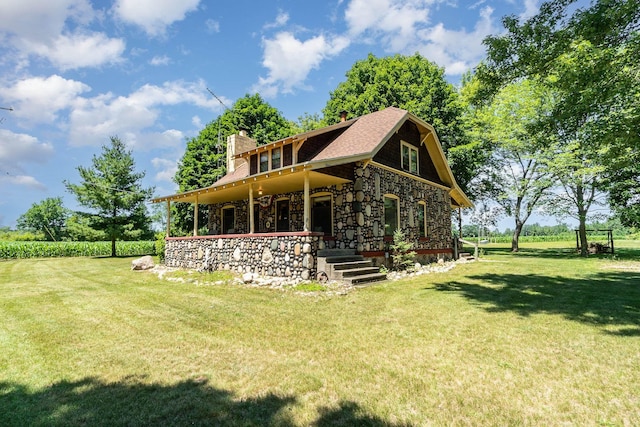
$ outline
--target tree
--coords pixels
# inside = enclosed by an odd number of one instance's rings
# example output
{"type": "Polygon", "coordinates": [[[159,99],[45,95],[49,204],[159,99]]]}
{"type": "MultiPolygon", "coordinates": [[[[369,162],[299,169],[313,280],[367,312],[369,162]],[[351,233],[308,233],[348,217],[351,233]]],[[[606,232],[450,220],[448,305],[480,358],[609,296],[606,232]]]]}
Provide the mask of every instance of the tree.
{"type": "Polygon", "coordinates": [[[557,176],[563,178],[564,195],[572,204],[579,221],[581,253],[587,255],[586,218],[597,197],[598,190],[607,191],[612,188],[605,178],[615,179],[614,170],[621,168],[617,160],[620,153],[626,150],[637,151],[640,140],[637,130],[640,120],[638,113],[640,106],[640,36],[637,29],[640,19],[640,6],[636,0],[596,0],[588,8],[579,8],[569,17],[568,13],[575,0],[554,0],[543,3],[537,15],[523,22],[514,16],[504,17],[503,23],[507,31],[504,35],[488,37],[485,42],[488,48],[488,61],[478,67],[477,72],[486,85],[488,94],[494,93],[504,85],[522,78],[529,78],[547,86],[557,95],[552,113],[540,121],[558,138],[557,176]]]}
{"type": "MultiPolygon", "coordinates": [[[[233,106],[207,125],[197,136],[187,141],[186,151],[178,164],[178,168],[174,180],[178,185],[181,192],[207,187],[226,174],[226,145],[227,137],[243,129],[248,131],[249,136],[257,141],[259,146],[291,135],[293,131],[293,124],[285,119],[281,113],[262,99],[258,93],[254,95],[246,95],[235,102],[233,106]]],[[[176,204],[172,217],[172,222],[181,234],[185,234],[193,229],[193,209],[187,204],[176,204]]],[[[199,224],[206,224],[208,212],[207,208],[199,209],[199,224]]]]}
{"type": "Polygon", "coordinates": [[[29,210],[19,217],[17,221],[17,225],[18,229],[25,229],[38,231],[42,232],[47,240],[52,241],[59,241],[65,236],[65,226],[70,213],[63,205],[61,196],[55,198],[48,198],[38,203],[34,203],[29,210]]]}
{"type": "Polygon", "coordinates": [[[474,195],[473,189],[469,184],[484,160],[481,150],[477,150],[466,137],[462,121],[463,106],[453,85],[446,82],[443,69],[418,54],[411,56],[397,55],[379,58],[369,53],[368,58],[356,62],[346,74],[346,79],[330,94],[330,98],[323,110],[324,120],[328,125],[340,121],[340,111],[348,111],[348,118],[359,116],[380,110],[390,106],[406,109],[434,126],[458,183],[467,194],[474,195]]]}
{"type": "Polygon", "coordinates": [[[154,188],[143,189],[140,182],[145,174],[135,172],[135,164],[131,151],[126,150],[125,144],[118,137],[110,137],[111,142],[110,146],[103,146],[101,156],[93,156],[92,167],[87,168],[80,166],[77,169],[82,179],[82,184],[73,184],[65,181],[66,188],[76,196],[80,205],[89,208],[91,212],[78,213],[89,220],[89,226],[95,230],[103,231],[112,244],[111,256],[116,256],[116,239],[131,239],[152,238],[153,234],[150,228],[150,222],[144,202],[152,196],[154,188]]]}
{"type": "Polygon", "coordinates": [[[515,226],[513,231],[511,248],[513,252],[519,251],[519,237],[525,224],[535,209],[545,202],[550,188],[554,183],[550,166],[554,152],[553,138],[549,137],[539,125],[539,118],[548,116],[552,105],[551,95],[542,85],[538,85],[530,80],[522,80],[506,86],[497,93],[490,104],[474,110],[476,120],[482,124],[471,131],[475,139],[487,138],[492,151],[491,161],[487,163],[490,175],[496,184],[496,201],[503,207],[506,214],[514,218],[515,226]]]}

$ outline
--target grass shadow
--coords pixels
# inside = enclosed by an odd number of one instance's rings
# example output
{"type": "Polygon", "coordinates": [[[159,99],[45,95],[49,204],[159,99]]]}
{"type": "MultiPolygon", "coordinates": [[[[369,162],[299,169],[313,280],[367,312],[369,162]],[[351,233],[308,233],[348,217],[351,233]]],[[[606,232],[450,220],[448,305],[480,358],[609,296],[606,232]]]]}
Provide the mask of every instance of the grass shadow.
{"type": "Polygon", "coordinates": [[[558,276],[508,274],[487,274],[467,276],[468,281],[436,283],[436,291],[458,292],[468,299],[482,305],[487,311],[494,312],[511,311],[523,317],[539,313],[558,314],[570,320],[588,324],[604,326],[619,326],[618,331],[609,333],[621,336],[640,336],[640,273],[628,272],[600,272],[583,278],[569,278],[558,276]]]}
{"type": "MultiPolygon", "coordinates": [[[[177,425],[208,426],[276,426],[287,427],[295,425],[287,409],[298,402],[295,397],[270,394],[256,398],[236,399],[231,392],[213,387],[205,380],[189,380],[171,385],[142,383],[142,378],[131,377],[115,383],[107,383],[95,378],[88,377],[77,381],[61,381],[35,391],[25,385],[0,381],[0,425],[8,427],[15,426],[77,426],[81,425],[100,426],[173,426],[177,425]]],[[[377,417],[365,414],[355,402],[344,402],[337,409],[319,408],[319,418],[311,425],[322,426],[343,425],[384,426],[393,425],[377,417]]]]}
{"type": "Polygon", "coordinates": [[[93,377],[76,381],[62,381],[35,392],[22,385],[9,383],[0,383],[0,426],[56,426],[89,425],[93,426],[134,425],[207,425],[238,426],[278,424],[279,419],[287,425],[283,408],[295,402],[295,398],[288,396],[283,397],[271,394],[255,399],[235,400],[231,393],[211,387],[205,382],[189,380],[173,385],[147,384],[128,379],[118,383],[105,383],[93,377]]]}

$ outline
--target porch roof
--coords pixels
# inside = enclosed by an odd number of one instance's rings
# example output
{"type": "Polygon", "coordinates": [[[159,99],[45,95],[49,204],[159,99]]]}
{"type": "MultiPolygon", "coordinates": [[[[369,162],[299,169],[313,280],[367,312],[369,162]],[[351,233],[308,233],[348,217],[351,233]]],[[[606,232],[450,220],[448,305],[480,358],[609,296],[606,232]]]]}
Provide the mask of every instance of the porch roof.
{"type": "MultiPolygon", "coordinates": [[[[253,191],[253,198],[269,195],[302,191],[304,187],[304,176],[308,173],[310,189],[314,188],[347,183],[346,179],[319,172],[309,165],[296,165],[251,176],[242,175],[242,170],[238,169],[234,175],[244,176],[236,180],[219,180],[213,186],[153,199],[153,203],[167,201],[193,203],[204,204],[213,204],[247,199],[251,187],[253,191]]],[[[246,168],[245,164],[240,168],[246,168]]]]}

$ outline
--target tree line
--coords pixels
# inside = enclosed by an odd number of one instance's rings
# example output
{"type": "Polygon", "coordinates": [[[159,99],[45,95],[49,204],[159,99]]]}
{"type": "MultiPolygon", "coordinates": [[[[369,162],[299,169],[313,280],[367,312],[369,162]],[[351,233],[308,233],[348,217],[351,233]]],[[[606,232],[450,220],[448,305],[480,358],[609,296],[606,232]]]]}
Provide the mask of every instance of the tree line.
{"type": "MultiPolygon", "coordinates": [[[[511,250],[518,251],[519,236],[527,230],[526,223],[534,212],[577,219],[583,256],[587,253],[587,224],[601,205],[609,206],[625,227],[640,227],[640,6],[636,0],[594,0],[589,6],[576,8],[576,0],[553,0],[542,3],[538,14],[526,20],[513,16],[503,17],[504,32],[486,38],[487,58],[463,77],[459,88],[447,82],[443,69],[419,54],[378,57],[371,54],[354,64],[344,79],[331,93],[322,113],[305,113],[295,121],[290,121],[257,94],[245,95],[205,127],[197,136],[188,140],[174,179],[181,192],[209,186],[226,173],[226,137],[243,129],[261,144],[338,122],[343,109],[350,119],[391,106],[405,109],[434,125],[457,181],[468,196],[479,204],[495,203],[514,221],[511,250]]],[[[139,187],[140,176],[125,166],[112,169],[115,175],[78,168],[84,183],[66,185],[91,212],[67,218],[67,232],[83,225],[109,235],[112,239],[145,234],[149,222],[142,202],[153,190],[139,187]]],[[[174,235],[186,235],[193,229],[193,208],[177,203],[172,206],[174,235]]],[[[94,171],[111,162],[106,150],[100,158],[94,158],[94,171]]],[[[205,205],[199,211],[199,223],[205,224],[208,213],[205,205]]],[[[112,149],[124,154],[112,139],[112,149]]],[[[51,223],[51,234],[55,235],[55,223],[51,223]]],[[[20,228],[30,224],[19,221],[20,228]]]]}

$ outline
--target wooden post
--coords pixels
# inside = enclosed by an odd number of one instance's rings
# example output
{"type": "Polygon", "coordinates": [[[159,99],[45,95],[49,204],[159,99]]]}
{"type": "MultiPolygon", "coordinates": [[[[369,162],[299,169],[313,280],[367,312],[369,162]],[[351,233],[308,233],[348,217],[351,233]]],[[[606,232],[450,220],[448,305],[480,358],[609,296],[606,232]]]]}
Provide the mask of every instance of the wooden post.
{"type": "Polygon", "coordinates": [[[167,200],[167,222],[166,237],[170,237],[170,229],[171,217],[170,204],[171,204],[170,200],[167,200]]]}
{"type": "Polygon", "coordinates": [[[199,214],[198,203],[198,196],[196,193],[196,198],[194,208],[194,226],[193,235],[196,236],[198,235],[198,218],[199,214]]]}
{"type": "Polygon", "coordinates": [[[304,177],[304,202],[303,225],[303,230],[307,233],[310,229],[310,193],[309,172],[305,170],[304,177]]]}
{"type": "Polygon", "coordinates": [[[255,232],[254,225],[255,218],[254,217],[254,205],[253,188],[251,184],[249,187],[249,231],[251,235],[255,232]]]}

